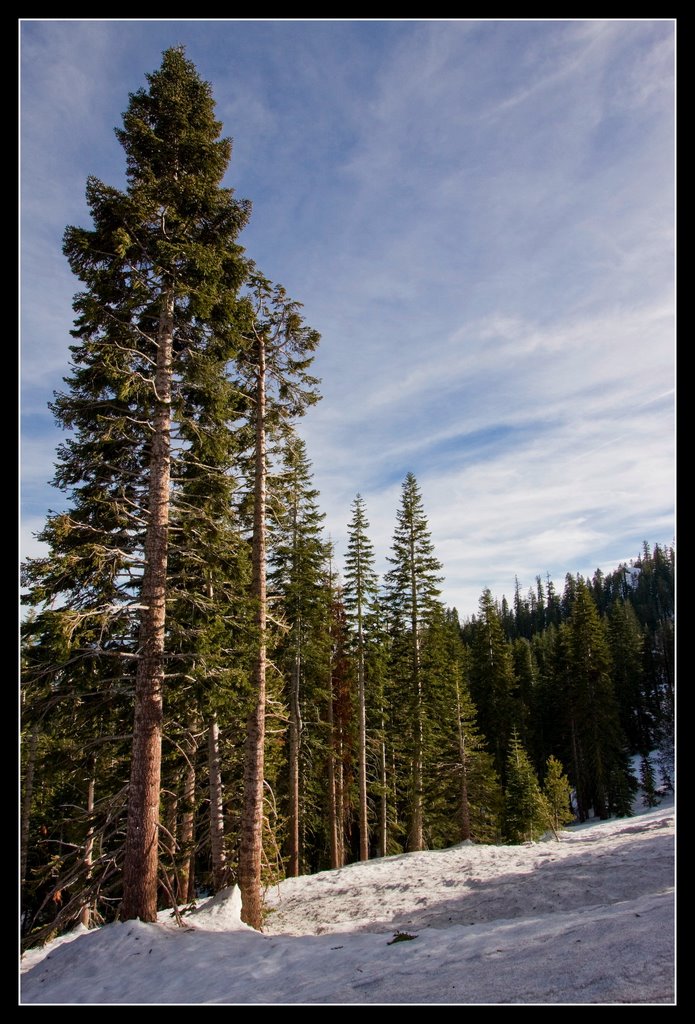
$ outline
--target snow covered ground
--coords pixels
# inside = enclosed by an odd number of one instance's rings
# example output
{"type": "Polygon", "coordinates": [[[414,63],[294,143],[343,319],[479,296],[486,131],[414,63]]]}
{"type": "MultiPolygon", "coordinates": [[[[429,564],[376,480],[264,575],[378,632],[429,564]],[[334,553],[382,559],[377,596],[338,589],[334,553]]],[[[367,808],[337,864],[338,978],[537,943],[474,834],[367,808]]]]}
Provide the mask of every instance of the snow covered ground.
{"type": "Polygon", "coordinates": [[[88,932],[82,928],[41,949],[28,951],[22,959],[21,1002],[45,1004],[202,1004],[279,1003],[290,1004],[365,1003],[566,1004],[570,1003],[663,1004],[674,1003],[674,807],[663,805],[632,818],[590,823],[568,829],[556,840],[515,847],[461,845],[447,850],[399,855],[286,881],[267,894],[268,915],[263,935],[240,924],[238,890],[227,890],[199,907],[179,929],[169,912],[161,913],[159,924],[118,923],[88,932]],[[413,938],[393,941],[397,931],[413,938]]]}

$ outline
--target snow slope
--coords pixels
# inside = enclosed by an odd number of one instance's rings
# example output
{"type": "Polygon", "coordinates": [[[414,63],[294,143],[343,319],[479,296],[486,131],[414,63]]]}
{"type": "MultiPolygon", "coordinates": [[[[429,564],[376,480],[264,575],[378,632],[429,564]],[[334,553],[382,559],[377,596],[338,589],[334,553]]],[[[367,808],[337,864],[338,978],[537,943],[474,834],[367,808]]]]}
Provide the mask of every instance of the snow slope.
{"type": "Polygon", "coordinates": [[[238,1003],[467,1003],[496,1004],[631,1003],[674,1003],[674,808],[663,805],[633,818],[589,823],[562,832],[561,839],[512,848],[462,844],[449,850],[406,854],[285,881],[267,895],[269,913],[263,935],[240,923],[238,890],[226,890],[186,918],[187,928],[177,928],[169,912],[161,914],[159,924],[119,923],[85,933],[84,928],[22,958],[21,1003],[233,1004],[238,1003]],[[409,933],[413,939],[393,942],[396,931],[409,933]]]}

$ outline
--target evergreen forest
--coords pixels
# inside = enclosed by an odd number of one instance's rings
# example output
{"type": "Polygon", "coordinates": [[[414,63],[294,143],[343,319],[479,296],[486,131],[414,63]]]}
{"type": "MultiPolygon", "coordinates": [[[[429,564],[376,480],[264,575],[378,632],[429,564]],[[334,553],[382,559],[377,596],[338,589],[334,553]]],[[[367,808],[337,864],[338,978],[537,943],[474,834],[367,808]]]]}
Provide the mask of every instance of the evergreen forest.
{"type": "Polygon", "coordinates": [[[646,542],[629,563],[588,579],[568,571],[561,592],[542,574],[527,591],[517,582],[511,603],[484,590],[476,613],[463,621],[439,599],[445,568],[437,558],[418,481],[411,472],[403,479],[390,550],[377,554],[370,538],[369,510],[359,492],[345,512],[349,540],[340,562],[327,538],[310,456],[297,424],[321,394],[310,369],[320,336],[304,320],[301,303],[265,277],[238,241],[251,207],[221,183],[232,155],[208,86],[180,48],[172,48],[129,103],[117,135],[125,155],[127,187],[122,191],[89,177],[86,192],[92,225],[65,229],[64,254],[77,281],[71,365],[51,408],[65,438],[57,451],[54,482],[68,510],[49,514],[40,537],[49,553],[24,563],[21,665],[21,869],[23,942],[33,946],[74,925],[137,918],[151,922],[167,906],[179,915],[199,897],[239,884],[244,922],[262,929],[264,891],[280,878],[340,867],[350,862],[460,843],[523,843],[575,821],[629,815],[638,790],[653,804],[673,782],[674,662],[674,549],[646,542]],[[390,569],[377,575],[382,555],[390,569]]]}

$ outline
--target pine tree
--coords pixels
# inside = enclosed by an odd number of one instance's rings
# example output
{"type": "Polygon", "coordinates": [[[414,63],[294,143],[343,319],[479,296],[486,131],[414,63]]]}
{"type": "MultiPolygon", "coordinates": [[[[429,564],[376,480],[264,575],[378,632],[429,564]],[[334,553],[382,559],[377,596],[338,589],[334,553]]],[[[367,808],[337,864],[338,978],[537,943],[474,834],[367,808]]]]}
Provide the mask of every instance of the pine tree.
{"type": "Polygon", "coordinates": [[[534,635],[531,641],[535,678],[531,695],[530,713],[531,727],[529,741],[529,750],[533,763],[543,765],[550,754],[559,755],[558,736],[562,729],[563,713],[560,690],[556,683],[555,668],[557,626],[551,624],[541,632],[534,635]]]}
{"type": "Polygon", "coordinates": [[[355,654],[357,666],[358,752],[359,828],[360,842],[360,860],[367,860],[369,856],[369,833],[367,783],[367,730],[366,673],[367,621],[373,610],[377,591],[377,577],[374,567],[374,556],[373,547],[367,536],[368,523],[363,499],[358,493],[352,507],[352,518],[348,527],[349,533],[347,554],[345,560],[345,603],[355,635],[355,654]]]}
{"type": "Polygon", "coordinates": [[[546,625],[546,599],[541,576],[537,574],[536,579],[535,625],[535,632],[542,632],[546,625]]]}
{"type": "Polygon", "coordinates": [[[511,843],[520,843],[537,840],[550,825],[550,811],[546,799],[541,791],[534,769],[515,731],[510,742],[507,764],[505,793],[504,832],[507,841],[511,843]]]}
{"type": "Polygon", "coordinates": [[[529,749],[532,730],[531,710],[535,685],[537,676],[537,667],[534,663],[532,645],[526,637],[519,637],[512,642],[512,659],[515,679],[513,693],[513,720],[517,725],[520,738],[525,747],[529,749]]]}
{"type": "Polygon", "coordinates": [[[22,818],[21,841],[23,945],[42,943],[49,933],[79,919],[100,922],[111,914],[109,897],[121,895],[116,866],[119,851],[127,781],[126,744],[131,709],[129,688],[118,672],[119,658],[108,658],[109,640],[102,637],[105,653],[99,660],[81,655],[94,639],[91,619],[82,619],[67,637],[63,632],[64,616],[55,609],[46,609],[29,617],[24,630],[22,701],[22,818]]]}
{"type": "Polygon", "coordinates": [[[653,807],[659,804],[659,800],[656,791],[654,773],[649,756],[646,755],[641,758],[640,767],[640,783],[643,794],[643,805],[647,807],[653,807]]]}
{"type": "Polygon", "coordinates": [[[441,565],[435,556],[420,492],[414,475],[409,472],[403,484],[392,548],[393,554],[388,561],[394,566],[385,576],[392,628],[399,640],[394,649],[397,654],[399,647],[403,659],[400,670],[407,687],[409,697],[407,750],[405,754],[410,766],[408,845],[409,850],[424,849],[424,805],[423,801],[425,725],[426,714],[421,663],[421,633],[438,601],[441,565]]]}
{"type": "Polygon", "coordinates": [[[393,703],[391,665],[391,643],[384,600],[378,595],[365,622],[365,629],[367,637],[365,675],[369,682],[370,700],[367,709],[368,766],[370,749],[372,756],[374,782],[370,788],[377,806],[376,843],[379,856],[386,856],[391,852],[399,852],[400,848],[395,841],[395,802],[393,798],[394,789],[390,775],[393,758],[393,746],[395,738],[391,729],[390,711],[393,703]]]}
{"type": "MultiPolygon", "coordinates": [[[[312,485],[311,467],[303,440],[292,433],[284,440],[280,463],[276,471],[277,524],[272,532],[270,582],[283,619],[285,634],[277,643],[274,663],[282,670],[286,683],[289,712],[288,734],[289,804],[289,851],[288,876],[298,876],[303,868],[300,835],[304,826],[302,810],[303,791],[302,766],[305,725],[304,708],[308,702],[317,705],[316,691],[325,685],[325,662],[328,651],[324,586],[327,549],[321,533],[324,516],[317,506],[318,492],[312,485]]],[[[318,741],[316,723],[311,722],[310,741],[314,747],[318,741]]]]}
{"type": "Polygon", "coordinates": [[[479,843],[498,840],[502,793],[492,759],[478,730],[476,710],[471,699],[467,680],[469,653],[462,643],[457,613],[436,608],[422,635],[422,671],[428,715],[425,724],[425,829],[430,845],[436,848],[471,839],[479,843]]]}
{"type": "MultiPolygon", "coordinates": [[[[249,213],[220,183],[231,153],[228,140],[218,138],[221,125],[214,119],[212,94],[180,49],[166,50],[161,69],[147,77],[150,88],[133,93],[118,136],[127,157],[128,187],[124,194],[90,177],[86,191],[94,229],[68,228],[63,246],[74,272],[87,288],[75,301],[77,346],[73,346],[75,370],[69,393],[59,396],[54,406],[59,423],[77,431],[77,440],[63,448],[59,481],[76,487],[76,518],[66,528],[87,535],[98,502],[105,501],[113,511],[114,527],[100,551],[100,570],[119,570],[124,556],[114,540],[135,524],[141,543],[141,574],[129,576],[139,620],[135,690],[135,719],[125,855],[122,916],[154,922],[156,914],[163,688],[164,684],[172,423],[181,402],[177,384],[183,350],[199,345],[211,327],[227,332],[244,267],[235,239],[249,213]]],[[[100,521],[91,543],[96,548],[105,531],[100,521]]]]}
{"type": "Polygon", "coordinates": [[[655,737],[661,753],[662,770],[672,777],[673,771],[675,692],[674,634],[675,624],[675,595],[674,591],[675,553],[673,548],[663,548],[656,544],[651,552],[645,542],[643,556],[636,562],[637,578],[633,578],[628,594],[644,632],[644,655],[645,699],[653,720],[655,737]]]}
{"type": "Polygon", "coordinates": [[[245,719],[248,696],[248,660],[250,555],[246,539],[239,465],[248,429],[245,419],[246,402],[229,360],[237,354],[232,340],[212,335],[201,350],[186,350],[186,378],[181,384],[187,411],[178,424],[176,475],[171,504],[167,646],[169,695],[162,784],[167,788],[175,862],[170,866],[183,903],[194,896],[196,867],[207,871],[209,859],[213,878],[203,883],[217,890],[226,886],[230,870],[229,822],[225,820],[224,783],[234,788],[239,757],[221,767],[221,751],[238,732],[238,722],[245,719]],[[208,750],[209,799],[202,799],[203,766],[195,764],[199,747],[208,750]],[[202,823],[195,810],[207,808],[208,829],[205,843],[195,841],[202,823]]]}
{"type": "Polygon", "coordinates": [[[268,437],[281,435],[284,427],[318,399],[317,381],[307,373],[319,340],[319,334],[305,325],[299,312],[300,304],[289,299],[281,286],[273,287],[267,279],[255,274],[250,289],[248,347],[241,364],[252,404],[252,419],[254,439],[252,468],[253,508],[251,595],[253,609],[254,649],[252,660],[253,695],[252,708],[246,722],[244,761],[244,785],[239,856],[239,880],[242,899],[242,920],[259,930],[262,925],[263,805],[264,791],[267,648],[267,527],[268,505],[268,437]]]}
{"type": "Polygon", "coordinates": [[[556,592],[554,584],[547,574],[546,581],[547,600],[545,621],[547,625],[559,625],[562,617],[561,601],[556,592]]]}
{"type": "Polygon", "coordinates": [[[631,603],[620,598],[612,606],[608,615],[608,640],[610,645],[614,691],[618,705],[621,725],[632,752],[636,752],[651,749],[654,719],[645,690],[644,655],[644,637],[631,603]]]}
{"type": "Polygon", "coordinates": [[[568,762],[572,767],[580,820],[585,820],[591,807],[599,818],[607,818],[613,813],[624,815],[630,813],[631,794],[636,789],[636,783],[629,770],[626,741],[620,725],[617,705],[612,684],[610,651],[604,625],[599,616],[589,588],[582,579],[573,580],[567,602],[571,616],[562,632],[565,640],[565,674],[563,685],[570,744],[572,755],[568,762]]]}
{"type": "Polygon", "coordinates": [[[330,669],[330,687],[327,698],[328,778],[330,789],[328,794],[329,814],[329,865],[337,868],[344,864],[352,847],[351,837],[354,806],[353,796],[354,784],[353,773],[354,767],[355,735],[354,682],[351,662],[348,654],[349,644],[347,616],[341,593],[336,583],[332,563],[329,563],[328,593],[334,595],[329,609],[331,646],[330,669]]]}
{"type": "MultiPolygon", "coordinates": [[[[71,512],[50,517],[42,538],[52,546],[48,560],[28,567],[32,601],[60,596],[64,623],[90,622],[97,637],[123,635],[120,657],[135,664],[135,711],[124,866],[122,916],[154,920],[157,909],[157,863],[164,677],[172,475],[172,432],[188,413],[183,387],[190,352],[202,352],[213,334],[233,344],[237,319],[237,294],[247,267],[235,239],[248,218],[248,207],[220,185],[230,159],[230,141],[220,138],[211,92],[179,47],[165,51],[160,69],[147,77],[149,87],[132,94],[118,137],[126,155],[128,185],[123,193],[90,177],[86,188],[93,229],[67,228],[63,250],[85,290],[76,297],[72,376],[52,407],[60,425],[75,435],[61,446],[55,484],[71,495],[71,512]]],[[[84,656],[103,660],[99,639],[84,656]]]]}
{"type": "Polygon", "coordinates": [[[549,808],[551,825],[556,835],[563,826],[573,821],[574,817],[571,807],[571,786],[560,761],[551,755],[546,762],[546,773],[543,785],[543,792],[549,808]]]}
{"type": "Polygon", "coordinates": [[[478,712],[478,723],[487,740],[495,760],[495,768],[502,778],[506,769],[507,750],[512,731],[518,719],[514,698],[515,682],[511,644],[505,639],[499,616],[490,592],[487,588],[480,599],[479,615],[475,624],[471,649],[470,684],[472,697],[478,712]]]}
{"type": "Polygon", "coordinates": [[[331,870],[343,866],[345,853],[344,824],[340,799],[343,738],[349,722],[343,720],[344,703],[340,698],[349,691],[348,633],[346,612],[334,567],[332,548],[329,544],[326,581],[328,630],[330,647],[326,668],[328,685],[325,697],[326,710],[325,714],[326,732],[325,758],[326,770],[326,822],[328,833],[328,863],[331,870]]]}
{"type": "Polygon", "coordinates": [[[529,638],[532,626],[532,618],[530,606],[528,601],[523,599],[521,595],[521,590],[518,577],[515,577],[514,608],[514,630],[512,638],[529,638]]]}

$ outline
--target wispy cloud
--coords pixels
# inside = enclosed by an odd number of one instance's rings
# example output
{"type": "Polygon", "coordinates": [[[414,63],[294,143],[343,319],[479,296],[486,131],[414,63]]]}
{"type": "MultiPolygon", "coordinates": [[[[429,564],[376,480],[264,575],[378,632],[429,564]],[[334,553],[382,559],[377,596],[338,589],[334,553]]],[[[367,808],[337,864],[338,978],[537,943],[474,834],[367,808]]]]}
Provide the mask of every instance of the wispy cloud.
{"type": "MultiPolygon", "coordinates": [[[[329,528],[340,548],[353,495],[360,490],[367,502],[379,556],[388,554],[402,477],[410,470],[418,477],[447,580],[444,597],[464,614],[474,611],[483,585],[499,595],[543,572],[587,571],[636,554],[642,539],[670,542],[673,532],[673,23],[667,20],[461,21],[434,22],[37,22],[23,26],[23,330],[24,412],[32,446],[26,468],[43,466],[58,437],[43,406],[67,369],[71,294],[77,289],[59,253],[64,225],[87,221],[82,189],[89,172],[117,185],[123,181],[122,155],[113,134],[130,92],[139,87],[165,47],[181,41],[213,88],[225,133],[236,140],[227,182],[255,204],[243,241],[262,269],[304,303],[307,321],[324,335],[315,364],[325,398],[302,424],[329,528]]],[[[31,485],[33,517],[41,491],[31,485]]]]}

